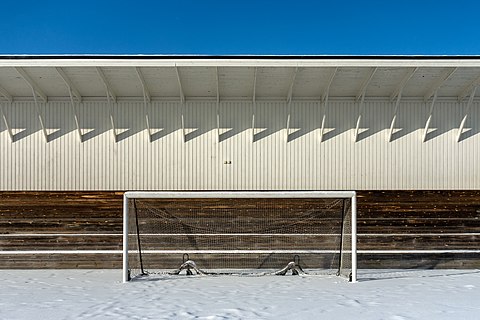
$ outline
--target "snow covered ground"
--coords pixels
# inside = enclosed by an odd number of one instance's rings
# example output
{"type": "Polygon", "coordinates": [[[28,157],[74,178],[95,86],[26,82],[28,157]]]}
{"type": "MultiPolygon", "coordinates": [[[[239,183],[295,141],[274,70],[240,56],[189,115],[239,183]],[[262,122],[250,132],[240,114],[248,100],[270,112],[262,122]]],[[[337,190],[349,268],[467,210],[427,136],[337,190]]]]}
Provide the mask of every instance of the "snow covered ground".
{"type": "Polygon", "coordinates": [[[480,319],[480,270],[431,270],[425,271],[359,270],[359,283],[352,284],[336,277],[294,276],[241,277],[223,276],[215,277],[201,276],[151,281],[140,281],[122,284],[120,270],[0,270],[0,319],[7,319],[227,319],[408,319],[480,319]]]}

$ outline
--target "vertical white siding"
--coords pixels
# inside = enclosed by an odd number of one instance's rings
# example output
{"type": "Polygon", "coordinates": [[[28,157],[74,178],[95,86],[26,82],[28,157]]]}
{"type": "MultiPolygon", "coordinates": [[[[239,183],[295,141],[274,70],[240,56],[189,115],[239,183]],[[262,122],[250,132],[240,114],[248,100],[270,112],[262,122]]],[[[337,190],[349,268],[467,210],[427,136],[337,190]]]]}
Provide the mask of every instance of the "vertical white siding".
{"type": "Polygon", "coordinates": [[[113,141],[107,103],[85,102],[77,106],[84,142],[80,144],[69,102],[51,102],[42,105],[50,142],[45,141],[33,103],[19,102],[4,105],[8,120],[15,133],[15,142],[11,142],[5,125],[0,118],[0,190],[11,190],[260,190],[289,189],[293,190],[444,189],[480,189],[479,163],[480,115],[477,102],[472,107],[461,143],[456,141],[458,127],[467,105],[442,101],[436,103],[427,142],[422,142],[423,132],[430,104],[408,100],[401,103],[392,142],[387,142],[394,104],[383,101],[366,102],[358,141],[354,143],[354,130],[359,105],[350,101],[331,101],[328,106],[324,141],[320,142],[321,107],[318,102],[293,102],[291,108],[290,133],[287,143],[286,131],[287,107],[285,102],[256,102],[255,137],[253,143],[251,127],[252,107],[250,102],[220,102],[220,128],[217,132],[216,102],[187,102],[184,107],[186,143],[181,128],[182,104],[174,102],[155,102],[151,104],[150,118],[153,136],[150,143],[145,128],[145,116],[142,102],[120,102],[113,107],[118,143],[113,141]]]}

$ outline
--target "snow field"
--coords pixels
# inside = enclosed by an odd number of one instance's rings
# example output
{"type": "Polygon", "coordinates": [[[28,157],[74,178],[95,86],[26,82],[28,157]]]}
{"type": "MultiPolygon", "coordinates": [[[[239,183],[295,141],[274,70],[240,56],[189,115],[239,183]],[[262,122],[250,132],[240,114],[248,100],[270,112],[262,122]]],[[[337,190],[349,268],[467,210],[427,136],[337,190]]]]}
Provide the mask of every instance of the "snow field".
{"type": "Polygon", "coordinates": [[[0,319],[220,319],[421,319],[480,319],[480,270],[425,270],[419,271],[359,270],[359,282],[354,284],[337,277],[297,276],[269,276],[261,277],[207,276],[181,277],[121,283],[121,270],[0,270],[0,319]]]}

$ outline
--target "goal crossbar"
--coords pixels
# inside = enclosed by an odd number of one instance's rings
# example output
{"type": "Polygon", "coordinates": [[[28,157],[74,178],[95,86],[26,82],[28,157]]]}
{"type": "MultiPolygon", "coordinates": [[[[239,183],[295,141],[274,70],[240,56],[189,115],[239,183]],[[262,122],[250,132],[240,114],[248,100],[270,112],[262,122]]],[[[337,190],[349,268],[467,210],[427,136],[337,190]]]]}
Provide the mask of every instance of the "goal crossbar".
{"type": "MultiPolygon", "coordinates": [[[[240,191],[238,192],[234,191],[228,192],[220,191],[198,192],[184,192],[180,191],[176,192],[166,191],[129,191],[124,193],[123,200],[123,282],[129,282],[129,263],[128,259],[129,235],[129,199],[213,199],[217,198],[272,199],[277,198],[306,199],[310,198],[351,199],[351,261],[351,282],[356,282],[357,278],[357,259],[356,254],[357,250],[356,221],[357,212],[356,207],[356,191],[262,191],[240,191]]],[[[228,250],[224,252],[237,253],[244,253],[243,250],[228,250]]],[[[327,250],[308,250],[308,252],[330,252],[327,250]]],[[[171,250],[156,250],[159,252],[175,252],[171,250]]],[[[289,250],[282,250],[283,254],[289,250]]],[[[256,251],[263,252],[261,249],[256,251]]],[[[184,252],[179,249],[178,252],[184,252]]],[[[268,253],[273,251],[264,251],[268,253]]]]}

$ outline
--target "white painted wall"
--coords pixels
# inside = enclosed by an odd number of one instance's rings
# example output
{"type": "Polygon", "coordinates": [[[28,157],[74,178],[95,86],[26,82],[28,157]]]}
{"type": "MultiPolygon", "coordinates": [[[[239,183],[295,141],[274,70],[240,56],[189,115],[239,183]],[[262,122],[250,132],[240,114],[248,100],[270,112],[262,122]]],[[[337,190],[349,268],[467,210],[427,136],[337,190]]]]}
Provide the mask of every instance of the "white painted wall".
{"type": "Polygon", "coordinates": [[[34,104],[30,102],[18,102],[4,105],[6,117],[15,134],[15,142],[11,142],[5,123],[0,117],[0,190],[261,190],[341,190],[400,189],[480,189],[480,115],[478,102],[473,103],[461,143],[456,141],[457,130],[466,109],[466,102],[460,104],[455,101],[437,101],[427,142],[422,142],[424,127],[431,104],[417,101],[402,101],[396,121],[397,131],[392,142],[387,142],[395,102],[379,101],[366,101],[358,143],[353,141],[354,131],[359,105],[351,101],[329,101],[324,142],[319,142],[322,108],[318,102],[292,102],[289,143],[286,139],[287,106],[285,102],[257,102],[255,117],[255,142],[252,142],[252,104],[248,102],[222,102],[220,108],[220,143],[217,142],[216,115],[216,102],[187,102],[185,113],[187,141],[183,142],[181,124],[181,104],[177,102],[153,102],[150,125],[155,129],[153,142],[148,142],[142,102],[120,102],[114,106],[114,116],[118,130],[118,143],[113,142],[107,104],[98,102],[84,102],[78,106],[78,114],[84,135],[84,142],[80,143],[70,102],[51,102],[42,105],[49,134],[49,143],[45,142],[34,104]]]}

